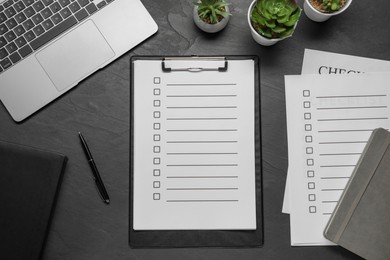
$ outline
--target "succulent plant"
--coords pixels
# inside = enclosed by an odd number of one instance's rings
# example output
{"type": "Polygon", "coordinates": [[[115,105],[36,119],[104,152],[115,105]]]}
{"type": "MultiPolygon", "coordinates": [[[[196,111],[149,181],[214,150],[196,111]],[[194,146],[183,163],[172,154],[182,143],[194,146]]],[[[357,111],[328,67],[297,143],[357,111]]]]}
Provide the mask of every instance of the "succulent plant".
{"type": "Polygon", "coordinates": [[[210,24],[214,24],[220,21],[225,16],[230,15],[230,13],[226,11],[225,7],[229,5],[229,3],[227,3],[221,0],[202,0],[193,3],[198,7],[198,14],[201,19],[205,22],[210,24]]]}
{"type": "Polygon", "coordinates": [[[296,22],[297,23],[301,13],[301,8],[297,4],[296,0],[257,0],[257,1],[253,8],[251,15],[251,22],[254,29],[261,35],[267,38],[273,39],[276,38],[284,38],[291,35],[294,31],[296,22]]]}
{"type": "Polygon", "coordinates": [[[322,0],[322,5],[321,3],[322,8],[328,12],[333,12],[337,11],[341,8],[342,4],[340,0],[322,0]]]}

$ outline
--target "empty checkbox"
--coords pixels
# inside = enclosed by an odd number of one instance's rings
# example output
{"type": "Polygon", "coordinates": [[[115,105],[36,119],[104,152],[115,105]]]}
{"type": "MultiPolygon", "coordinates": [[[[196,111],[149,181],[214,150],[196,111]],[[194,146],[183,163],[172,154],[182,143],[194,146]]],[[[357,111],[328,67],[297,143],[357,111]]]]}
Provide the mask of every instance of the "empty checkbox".
{"type": "Polygon", "coordinates": [[[153,161],[154,165],[159,165],[161,163],[161,159],[158,157],[154,158],[153,157],[153,161]]]}
{"type": "Polygon", "coordinates": [[[161,82],[161,81],[160,77],[154,77],[154,84],[160,84],[161,82]]]}
{"type": "Polygon", "coordinates": [[[161,174],[161,173],[160,169],[154,169],[153,171],[153,175],[156,176],[160,176],[161,174]]]}
{"type": "Polygon", "coordinates": [[[153,102],[154,106],[155,107],[160,107],[161,105],[161,104],[160,100],[154,100],[154,104],[153,102]]]}
{"type": "Polygon", "coordinates": [[[310,102],[309,101],[305,101],[303,104],[304,108],[310,108],[311,106],[310,107],[310,102]]]}
{"type": "Polygon", "coordinates": [[[313,147],[306,147],[306,154],[313,154],[313,147]]]}
{"type": "Polygon", "coordinates": [[[313,182],[309,182],[308,185],[308,189],[315,189],[315,183],[313,182]]]}
{"type": "Polygon", "coordinates": [[[154,153],[160,153],[161,149],[160,150],[160,146],[154,146],[153,149],[154,153]]]}
{"type": "Polygon", "coordinates": [[[314,177],[314,171],[312,170],[308,170],[307,173],[307,177],[312,178],[314,177]]]}
{"type": "Polygon", "coordinates": [[[306,97],[310,97],[310,90],[303,90],[303,96],[306,97]]]}
{"type": "Polygon", "coordinates": [[[161,136],[158,134],[154,134],[153,139],[155,141],[160,141],[161,140],[161,136]]]}
{"type": "Polygon", "coordinates": [[[158,88],[154,89],[154,93],[153,91],[154,95],[160,95],[161,93],[160,89],[159,90],[158,88]]]}
{"type": "Polygon", "coordinates": [[[312,125],[310,124],[305,124],[305,131],[311,131],[312,129],[312,125]]]}
{"type": "Polygon", "coordinates": [[[305,136],[305,142],[307,143],[311,143],[313,141],[312,136],[305,136]]]}
{"type": "Polygon", "coordinates": [[[154,123],[153,128],[156,130],[160,130],[161,126],[160,123],[154,123]]]}
{"type": "Polygon", "coordinates": [[[153,188],[160,188],[160,181],[154,181],[153,184],[153,188]]]}
{"type": "Polygon", "coordinates": [[[153,195],[153,199],[156,200],[160,200],[160,193],[154,193],[153,195]]]}
{"type": "Polygon", "coordinates": [[[161,113],[158,111],[154,111],[153,115],[155,119],[156,118],[160,118],[161,117],[161,113]]]}
{"type": "Polygon", "coordinates": [[[316,199],[316,195],[314,194],[309,194],[308,197],[309,201],[315,201],[316,199]]]}
{"type": "Polygon", "coordinates": [[[307,166],[313,166],[314,164],[314,159],[307,159],[307,166]]]}
{"type": "Polygon", "coordinates": [[[316,206],[310,206],[309,208],[309,212],[312,213],[316,213],[316,206]]]}
{"type": "Polygon", "coordinates": [[[311,119],[311,113],[304,113],[304,119],[308,120],[311,119]]]}

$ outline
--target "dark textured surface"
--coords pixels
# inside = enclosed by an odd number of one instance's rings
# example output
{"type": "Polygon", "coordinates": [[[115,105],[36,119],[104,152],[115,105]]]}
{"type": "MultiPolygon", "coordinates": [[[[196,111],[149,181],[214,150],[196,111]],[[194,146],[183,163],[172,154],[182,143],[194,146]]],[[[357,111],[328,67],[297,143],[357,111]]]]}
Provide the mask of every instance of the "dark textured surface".
{"type": "Polygon", "coordinates": [[[159,33],[113,63],[85,80],[72,90],[21,124],[14,123],[4,108],[0,106],[0,139],[60,152],[67,155],[69,159],[43,259],[247,259],[355,259],[359,257],[339,247],[316,247],[296,248],[290,247],[290,231],[289,216],[281,213],[286,174],[288,167],[283,74],[300,74],[304,48],[308,48],[390,60],[390,30],[389,1],[354,1],[347,12],[324,23],[312,23],[303,13],[294,36],[271,47],[262,47],[256,44],[251,37],[246,15],[251,0],[232,0],[231,10],[233,15],[226,29],[215,35],[208,35],[198,30],[192,22],[192,0],[142,0],[159,26],[159,33]],[[208,55],[237,54],[256,54],[261,58],[262,126],[263,145],[264,233],[265,244],[261,249],[166,249],[160,250],[130,249],[128,245],[129,183],[129,114],[130,86],[129,57],[135,55],[174,55],[191,54],[208,55]],[[82,131],[89,145],[111,198],[111,203],[108,207],[100,199],[93,182],[91,173],[77,136],[77,131],[82,131]]]}

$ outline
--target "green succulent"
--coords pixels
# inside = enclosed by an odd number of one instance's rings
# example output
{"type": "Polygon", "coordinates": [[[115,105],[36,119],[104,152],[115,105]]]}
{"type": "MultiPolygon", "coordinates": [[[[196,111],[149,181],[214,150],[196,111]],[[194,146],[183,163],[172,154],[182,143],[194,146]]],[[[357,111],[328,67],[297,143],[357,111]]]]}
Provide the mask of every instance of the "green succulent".
{"type": "Polygon", "coordinates": [[[255,4],[251,14],[251,19],[252,25],[257,32],[261,35],[265,37],[270,39],[279,38],[283,38],[291,35],[294,31],[295,24],[298,22],[301,13],[301,9],[294,0],[257,0],[256,4],[255,4]]]}
{"type": "Polygon", "coordinates": [[[340,10],[340,9],[342,6],[342,4],[340,0],[322,0],[322,2],[321,7],[327,12],[334,12],[340,10]]]}
{"type": "Polygon", "coordinates": [[[198,7],[198,14],[201,19],[207,23],[214,24],[220,21],[225,16],[230,15],[230,13],[226,11],[225,7],[229,5],[229,3],[227,3],[221,0],[202,0],[193,3],[198,7]]]}

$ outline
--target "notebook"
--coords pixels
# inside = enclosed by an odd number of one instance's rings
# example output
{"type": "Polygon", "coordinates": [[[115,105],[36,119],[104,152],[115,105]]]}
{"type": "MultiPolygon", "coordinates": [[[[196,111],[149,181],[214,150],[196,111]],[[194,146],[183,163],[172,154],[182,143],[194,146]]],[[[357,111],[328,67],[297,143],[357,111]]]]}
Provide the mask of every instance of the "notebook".
{"type": "Polygon", "coordinates": [[[132,119],[131,178],[130,245],[136,247],[150,247],[235,246],[254,246],[262,244],[261,160],[259,102],[259,71],[257,57],[242,57],[134,57],[131,62],[132,68],[132,119]]]}
{"type": "Polygon", "coordinates": [[[0,100],[15,121],[21,121],[40,109],[75,86],[88,76],[116,59],[153,34],[157,31],[157,25],[143,5],[140,0],[44,0],[40,1],[32,0],[0,0],[0,100]]]}
{"type": "Polygon", "coordinates": [[[390,238],[389,222],[390,216],[390,204],[387,202],[390,195],[390,190],[389,186],[390,180],[390,133],[382,128],[373,131],[369,140],[333,213],[325,229],[324,233],[325,237],[339,245],[367,259],[373,260],[386,259],[390,256],[390,249],[388,245],[390,238]]]}
{"type": "Polygon", "coordinates": [[[289,156],[289,160],[295,163],[295,171],[290,171],[289,186],[291,233],[291,245],[334,245],[334,243],[326,239],[323,235],[323,231],[345,187],[373,129],[380,127],[388,129],[390,125],[389,113],[390,91],[386,83],[390,80],[390,74],[382,73],[371,74],[339,75],[326,76],[318,75],[285,76],[289,156]]]}
{"type": "Polygon", "coordinates": [[[1,207],[0,222],[0,250],[2,258],[7,259],[39,259],[42,254],[46,238],[50,225],[50,221],[54,212],[56,199],[61,183],[63,173],[67,160],[65,156],[50,152],[6,142],[0,141],[0,203],[1,207]]]}

